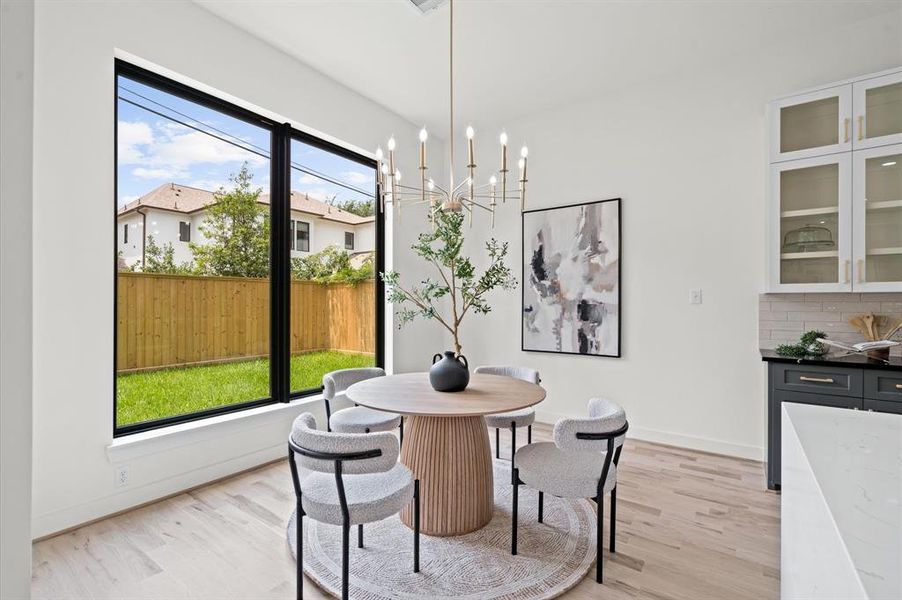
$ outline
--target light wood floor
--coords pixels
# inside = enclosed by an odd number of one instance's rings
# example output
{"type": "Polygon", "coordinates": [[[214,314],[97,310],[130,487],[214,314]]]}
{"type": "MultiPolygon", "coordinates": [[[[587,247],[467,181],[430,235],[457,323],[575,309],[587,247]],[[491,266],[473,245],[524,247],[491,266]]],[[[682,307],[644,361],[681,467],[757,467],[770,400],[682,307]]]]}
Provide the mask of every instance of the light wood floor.
{"type": "MultiPolygon", "coordinates": [[[[281,461],[34,544],[33,591],[34,598],[292,598],[294,565],[285,540],[285,526],[294,503],[287,464],[281,461]]],[[[628,439],[621,461],[618,491],[618,553],[610,555],[605,547],[605,585],[594,583],[594,569],[580,585],[564,596],[568,600],[641,598],[654,599],[775,599],[779,592],[779,496],[766,490],[762,464],[628,439]]],[[[550,428],[538,424],[534,431],[534,441],[550,440],[550,428]]],[[[325,597],[308,580],[304,585],[307,599],[325,597]]],[[[502,433],[502,456],[509,455],[509,447],[502,433]]]]}

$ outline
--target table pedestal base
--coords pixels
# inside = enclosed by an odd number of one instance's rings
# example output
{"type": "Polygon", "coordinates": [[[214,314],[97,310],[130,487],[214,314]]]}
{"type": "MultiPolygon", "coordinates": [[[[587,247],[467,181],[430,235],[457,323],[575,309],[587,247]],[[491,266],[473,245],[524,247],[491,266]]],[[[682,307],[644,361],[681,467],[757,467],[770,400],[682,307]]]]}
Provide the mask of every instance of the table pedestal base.
{"type": "MultiPolygon", "coordinates": [[[[401,452],[401,462],[407,466],[420,481],[421,505],[421,533],[434,536],[449,536],[462,535],[482,528],[491,520],[493,512],[493,468],[487,428],[483,417],[443,417],[409,416],[405,425],[404,443],[401,452]]],[[[401,511],[401,521],[409,527],[413,528],[413,510],[409,507],[401,511]]]]}

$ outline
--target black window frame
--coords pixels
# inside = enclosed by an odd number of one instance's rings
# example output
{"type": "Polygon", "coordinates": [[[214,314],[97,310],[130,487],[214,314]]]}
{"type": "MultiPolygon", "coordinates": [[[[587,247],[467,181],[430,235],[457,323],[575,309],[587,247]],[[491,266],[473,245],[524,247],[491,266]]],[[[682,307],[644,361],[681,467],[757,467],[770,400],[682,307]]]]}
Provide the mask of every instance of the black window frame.
{"type": "Polygon", "coordinates": [[[179,221],[179,241],[184,242],[190,242],[191,234],[191,221],[179,221]]]}
{"type": "MultiPolygon", "coordinates": [[[[123,60],[115,58],[113,84],[113,162],[114,184],[113,213],[114,232],[118,232],[118,81],[122,76],[268,130],[271,135],[270,166],[270,211],[271,219],[270,248],[283,250],[271,252],[270,273],[270,396],[206,410],[121,426],[117,422],[117,385],[116,354],[117,333],[118,243],[114,234],[113,271],[113,352],[112,377],[113,381],[112,428],[114,438],[268,405],[283,403],[321,393],[320,387],[291,392],[290,387],[290,305],[291,281],[290,266],[292,243],[288,236],[291,220],[290,194],[291,182],[290,141],[296,140],[375,170],[377,166],[375,159],[366,156],[255,112],[123,60]]],[[[378,276],[374,284],[375,335],[376,343],[374,361],[376,366],[385,367],[385,316],[384,285],[378,276]]],[[[384,272],[385,234],[377,182],[373,189],[375,224],[375,272],[384,272]]],[[[307,243],[310,248],[309,222],[307,243]]]]}
{"type": "Polygon", "coordinates": [[[345,250],[354,250],[355,244],[355,232],[344,231],[344,244],[345,250]],[[350,240],[350,246],[349,243],[349,238],[350,240]]]}
{"type": "Polygon", "coordinates": [[[298,220],[293,220],[292,230],[295,238],[293,241],[293,249],[297,251],[310,253],[311,238],[310,233],[310,222],[298,220]],[[306,237],[302,237],[302,234],[306,234],[306,237]]]}

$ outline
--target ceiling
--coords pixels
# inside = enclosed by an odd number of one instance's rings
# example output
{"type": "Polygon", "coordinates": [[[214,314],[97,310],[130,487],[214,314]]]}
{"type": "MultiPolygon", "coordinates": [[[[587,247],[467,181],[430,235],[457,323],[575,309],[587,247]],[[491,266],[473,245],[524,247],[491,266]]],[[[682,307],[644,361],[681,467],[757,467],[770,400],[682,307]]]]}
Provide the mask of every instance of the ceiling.
{"type": "MultiPolygon", "coordinates": [[[[799,32],[829,35],[840,26],[892,12],[893,18],[898,18],[900,2],[722,0],[718,1],[490,0],[456,0],[455,11],[456,128],[460,129],[479,115],[473,126],[504,127],[503,119],[512,119],[556,105],[610,92],[653,79],[664,79],[791,41],[799,32]]],[[[448,129],[448,5],[423,15],[406,0],[307,0],[263,2],[248,0],[195,0],[198,4],[415,123],[423,123],[443,138],[448,129]]]]}

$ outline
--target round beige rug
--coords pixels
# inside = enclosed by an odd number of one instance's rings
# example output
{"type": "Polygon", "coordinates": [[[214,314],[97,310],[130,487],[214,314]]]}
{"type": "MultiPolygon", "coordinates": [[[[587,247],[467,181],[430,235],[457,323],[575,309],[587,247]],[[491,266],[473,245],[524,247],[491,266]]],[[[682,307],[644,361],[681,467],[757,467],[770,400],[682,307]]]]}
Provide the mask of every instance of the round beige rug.
{"type": "MultiPolygon", "coordinates": [[[[413,573],[413,532],[395,516],[364,526],[365,548],[356,548],[356,526],[351,533],[350,564],[350,597],[359,600],[427,599],[515,600],[555,598],[576,585],[592,567],[596,556],[595,538],[596,516],[594,503],[588,500],[568,500],[545,495],[544,523],[537,523],[537,491],[521,485],[519,496],[518,556],[510,555],[510,516],[511,494],[509,462],[494,460],[495,510],[493,520],[481,530],[460,537],[433,537],[421,534],[421,573],[413,573]]],[[[304,572],[320,587],[337,598],[341,594],[341,527],[304,519],[304,572]]],[[[296,516],[292,515],[286,532],[292,555],[296,557],[296,516]]]]}

